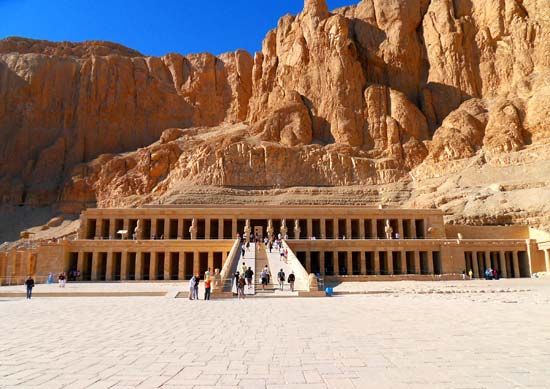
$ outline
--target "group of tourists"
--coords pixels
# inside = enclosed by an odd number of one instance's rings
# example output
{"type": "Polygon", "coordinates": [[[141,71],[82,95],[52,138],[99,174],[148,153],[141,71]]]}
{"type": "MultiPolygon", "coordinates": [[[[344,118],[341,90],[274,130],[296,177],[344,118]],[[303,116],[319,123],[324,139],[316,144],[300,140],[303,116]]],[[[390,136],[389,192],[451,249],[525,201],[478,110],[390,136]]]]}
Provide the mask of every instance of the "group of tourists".
{"type": "MultiPolygon", "coordinates": [[[[66,272],[61,272],[57,274],[57,281],[60,287],[64,288],[66,284],[68,278],[66,272]]],[[[50,272],[48,274],[47,280],[47,284],[52,284],[55,282],[54,279],[56,277],[54,273],[50,272]]],[[[75,278],[71,280],[76,280],[76,278],[75,278]]],[[[71,270],[70,275],[72,272],[71,270]]],[[[77,273],[80,274],[80,272],[77,273]]],[[[76,270],[75,273],[77,272],[76,270]]]]}
{"type": "MultiPolygon", "coordinates": [[[[484,272],[484,276],[485,280],[499,280],[500,276],[500,275],[497,269],[489,267],[484,272]]],[[[470,269],[467,274],[470,280],[472,280],[474,275],[472,269],[470,269]]],[[[466,270],[462,270],[462,279],[465,280],[466,278],[466,270]]]]}
{"type": "MultiPolygon", "coordinates": [[[[211,292],[212,286],[213,281],[217,282],[217,278],[219,275],[218,269],[216,269],[215,274],[211,275],[211,270],[209,267],[204,274],[204,300],[210,300],[211,296],[211,292]]],[[[195,274],[197,275],[193,275],[189,281],[189,300],[199,300],[199,294],[200,274],[195,274]]]]}

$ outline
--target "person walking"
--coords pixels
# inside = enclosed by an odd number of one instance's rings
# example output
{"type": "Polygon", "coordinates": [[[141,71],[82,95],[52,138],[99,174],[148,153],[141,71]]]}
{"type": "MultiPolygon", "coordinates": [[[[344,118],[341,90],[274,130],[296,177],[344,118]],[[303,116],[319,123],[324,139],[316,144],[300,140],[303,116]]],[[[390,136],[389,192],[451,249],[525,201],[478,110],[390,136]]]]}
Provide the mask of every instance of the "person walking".
{"type": "Polygon", "coordinates": [[[285,278],[285,274],[282,268],[281,268],[277,276],[278,276],[279,286],[280,290],[282,291],[284,287],[285,278]]]}
{"type": "Polygon", "coordinates": [[[265,290],[265,286],[267,285],[267,276],[265,270],[265,269],[261,271],[260,277],[262,288],[262,290],[265,290]]]}
{"type": "Polygon", "coordinates": [[[205,278],[204,284],[205,290],[204,300],[210,300],[211,292],[211,282],[210,278],[205,278]]]}
{"type": "Polygon", "coordinates": [[[265,273],[267,280],[267,284],[269,284],[270,280],[270,275],[271,275],[267,264],[266,264],[263,270],[265,273]]]}
{"type": "Polygon", "coordinates": [[[199,300],[199,288],[200,276],[198,273],[195,277],[196,281],[194,285],[194,298],[197,300],[199,300]]]}
{"type": "Polygon", "coordinates": [[[250,266],[248,268],[245,273],[245,276],[249,291],[252,287],[252,281],[254,273],[250,266]]]}
{"type": "Polygon", "coordinates": [[[473,278],[473,272],[471,268],[468,273],[470,280],[474,279],[473,278]]]}
{"type": "Polygon", "coordinates": [[[65,286],[66,280],[66,276],[64,272],[63,272],[58,275],[58,279],[59,287],[64,288],[65,286]]]}
{"type": "Polygon", "coordinates": [[[189,282],[189,300],[193,300],[194,298],[194,293],[196,281],[195,276],[192,276],[189,282]]]}
{"type": "Polygon", "coordinates": [[[289,282],[291,292],[294,292],[294,290],[295,276],[293,272],[291,272],[288,277],[288,284],[289,282]]]}
{"type": "Polygon", "coordinates": [[[246,272],[248,268],[249,267],[247,267],[245,262],[243,262],[241,266],[240,276],[244,277],[246,276],[246,272]]]}
{"type": "Polygon", "coordinates": [[[233,280],[232,291],[234,295],[238,296],[238,282],[240,277],[240,273],[238,272],[239,271],[235,272],[233,276],[233,280]]]}
{"type": "Polygon", "coordinates": [[[50,272],[48,273],[47,284],[52,284],[54,282],[53,278],[53,274],[50,272]]]}
{"type": "Polygon", "coordinates": [[[26,290],[26,297],[27,299],[31,299],[32,295],[32,289],[34,288],[35,284],[33,278],[29,275],[26,281],[25,280],[26,290]]]}
{"type": "Polygon", "coordinates": [[[238,295],[239,299],[244,299],[245,297],[244,289],[246,283],[244,277],[240,277],[238,283],[238,295]]]}

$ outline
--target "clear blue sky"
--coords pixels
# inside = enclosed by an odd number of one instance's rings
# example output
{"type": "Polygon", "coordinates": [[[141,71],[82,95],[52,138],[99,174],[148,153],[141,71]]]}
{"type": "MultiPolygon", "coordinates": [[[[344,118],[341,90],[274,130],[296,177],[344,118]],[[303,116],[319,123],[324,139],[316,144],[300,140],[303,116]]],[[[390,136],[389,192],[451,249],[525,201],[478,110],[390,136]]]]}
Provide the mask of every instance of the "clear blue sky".
{"type": "MultiPolygon", "coordinates": [[[[287,13],[297,14],[303,8],[303,0],[156,0],[149,1],[109,0],[0,0],[0,39],[10,36],[18,36],[56,41],[108,40],[116,42],[137,50],[147,55],[161,55],[172,52],[184,54],[208,51],[215,54],[242,48],[252,52],[259,50],[266,32],[275,27],[279,18],[287,13]]],[[[330,9],[356,3],[360,0],[328,0],[330,9]]]]}

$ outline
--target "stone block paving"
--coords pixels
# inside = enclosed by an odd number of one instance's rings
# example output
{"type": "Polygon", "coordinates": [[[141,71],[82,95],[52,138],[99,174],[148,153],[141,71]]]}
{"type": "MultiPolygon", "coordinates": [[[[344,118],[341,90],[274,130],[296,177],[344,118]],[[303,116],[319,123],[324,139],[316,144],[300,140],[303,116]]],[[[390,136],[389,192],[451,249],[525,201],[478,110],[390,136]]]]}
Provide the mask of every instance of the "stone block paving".
{"type": "Polygon", "coordinates": [[[501,293],[411,294],[346,295],[329,298],[251,298],[244,300],[193,301],[158,297],[80,298],[0,299],[0,388],[264,388],[268,389],[287,388],[550,388],[550,281],[523,280],[522,291],[501,293]]]}

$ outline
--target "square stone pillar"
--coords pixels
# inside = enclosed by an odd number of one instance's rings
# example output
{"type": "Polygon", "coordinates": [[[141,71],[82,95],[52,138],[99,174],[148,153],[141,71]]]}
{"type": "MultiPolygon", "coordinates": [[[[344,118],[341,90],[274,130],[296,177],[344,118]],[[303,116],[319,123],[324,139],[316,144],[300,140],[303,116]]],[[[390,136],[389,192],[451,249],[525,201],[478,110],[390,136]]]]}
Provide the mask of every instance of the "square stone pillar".
{"type": "Polygon", "coordinates": [[[352,275],[353,273],[353,255],[352,251],[348,251],[346,255],[347,255],[347,263],[346,265],[347,269],[347,273],[348,275],[352,275]]]}
{"type": "Polygon", "coordinates": [[[473,274],[474,278],[480,278],[479,266],[478,263],[477,253],[478,252],[474,251],[473,250],[472,254],[473,274]]]}
{"type": "Polygon", "coordinates": [[[164,280],[170,280],[171,278],[171,267],[172,263],[171,258],[171,253],[170,251],[166,251],[165,253],[164,264],[164,280]]]}
{"type": "Polygon", "coordinates": [[[180,218],[178,218],[177,221],[177,239],[179,240],[183,239],[184,233],[183,228],[184,224],[184,220],[180,218]]]}
{"type": "MultiPolygon", "coordinates": [[[[151,219],[151,230],[150,228],[151,233],[151,237],[154,237],[155,239],[159,238],[157,236],[157,220],[155,219],[151,219]]],[[[149,236],[148,238],[150,238],[149,236]]]]}
{"type": "Polygon", "coordinates": [[[507,270],[507,265],[506,260],[505,251],[500,251],[499,254],[499,268],[500,276],[504,278],[506,278],[508,277],[507,270]]]}
{"type": "Polygon", "coordinates": [[[489,251],[485,251],[485,260],[486,268],[489,267],[491,267],[492,269],[491,258],[491,252],[489,251]]]}
{"type": "Polygon", "coordinates": [[[545,258],[545,264],[546,272],[550,272],[550,249],[546,249],[544,250],[545,258]]]}
{"type": "Polygon", "coordinates": [[[164,239],[171,239],[171,227],[170,218],[165,218],[164,221],[164,239]]]}
{"type": "Polygon", "coordinates": [[[81,274],[81,280],[83,276],[84,262],[84,252],[80,251],[78,251],[77,264],[77,270],[79,270],[81,274]]]}
{"type": "Polygon", "coordinates": [[[375,275],[380,275],[380,257],[379,252],[380,251],[376,250],[374,252],[374,271],[375,275]]]}
{"type": "Polygon", "coordinates": [[[403,248],[400,252],[401,258],[401,274],[408,274],[406,251],[404,251],[403,248]]]}
{"type": "Polygon", "coordinates": [[[341,267],[339,259],[338,251],[334,251],[336,252],[333,252],[333,263],[334,275],[341,275],[340,272],[340,267],[341,267]]]}
{"type": "Polygon", "coordinates": [[[200,260],[199,253],[198,251],[194,251],[193,256],[193,274],[196,275],[198,274],[200,277],[200,260]]]}
{"type": "Polygon", "coordinates": [[[513,252],[513,258],[514,276],[516,278],[520,278],[521,276],[520,272],[519,261],[518,253],[515,249],[513,252]]]}
{"type": "Polygon", "coordinates": [[[129,280],[128,279],[129,274],[128,263],[128,253],[126,250],[122,252],[121,257],[121,281],[129,280]]]}
{"type": "Polygon", "coordinates": [[[136,254],[135,273],[135,280],[142,280],[143,278],[143,256],[141,251],[137,251],[136,254]]]}
{"type": "Polygon", "coordinates": [[[360,239],[365,239],[366,237],[365,228],[364,219],[359,219],[359,235],[360,239]]]}
{"type": "Polygon", "coordinates": [[[99,239],[101,236],[102,219],[96,219],[95,239],[99,239]]]}
{"type": "Polygon", "coordinates": [[[107,252],[107,256],[106,273],[106,281],[112,281],[113,279],[113,253],[111,250],[107,252]]]}
{"type": "Polygon", "coordinates": [[[333,219],[333,230],[335,238],[336,239],[340,239],[339,224],[339,219],[333,219]]]}
{"type": "Polygon", "coordinates": [[[109,240],[116,239],[116,219],[110,219],[109,224],[109,240]]]}
{"type": "Polygon", "coordinates": [[[360,271],[361,275],[365,275],[367,274],[366,263],[366,255],[364,250],[363,250],[361,251],[360,252],[360,271]]]}
{"type": "Polygon", "coordinates": [[[320,220],[320,232],[321,236],[318,238],[322,239],[326,239],[326,219],[322,218],[320,220]]]}
{"type": "Polygon", "coordinates": [[[320,272],[321,276],[325,276],[326,272],[325,259],[325,253],[324,251],[320,251],[319,254],[320,255],[319,258],[320,272]]]}
{"type": "Polygon", "coordinates": [[[429,250],[431,251],[428,251],[428,271],[430,275],[432,275],[434,274],[433,257],[433,251],[429,250]]]}
{"type": "Polygon", "coordinates": [[[392,275],[394,274],[393,261],[393,257],[392,252],[391,250],[387,250],[386,252],[388,271],[388,275],[392,275]]]}
{"type": "Polygon", "coordinates": [[[210,268],[211,275],[213,275],[214,271],[214,264],[213,251],[209,251],[208,254],[208,268],[210,268]]]}
{"type": "Polygon", "coordinates": [[[150,260],[149,279],[152,280],[157,280],[157,276],[158,258],[158,253],[156,252],[151,252],[150,256],[150,260]]]}
{"type": "Polygon", "coordinates": [[[123,230],[127,231],[126,236],[122,235],[121,239],[131,239],[133,232],[134,231],[129,231],[129,220],[128,218],[124,218],[123,221],[123,230]]]}
{"type": "MultiPolygon", "coordinates": [[[[223,218],[219,218],[218,221],[218,240],[220,240],[224,239],[224,220],[223,218]]],[[[264,233],[265,235],[265,230],[264,233]]]]}
{"type": "Polygon", "coordinates": [[[412,239],[416,239],[417,238],[416,227],[415,219],[411,219],[410,221],[411,231],[411,237],[412,239]]]}
{"type": "MultiPolygon", "coordinates": [[[[313,225],[312,220],[313,219],[309,218],[307,220],[307,229],[306,234],[305,234],[307,238],[311,238],[313,235],[313,225]]],[[[291,226],[292,230],[294,226],[291,226]]]]}
{"type": "Polygon", "coordinates": [[[371,225],[370,223],[371,233],[372,239],[376,239],[378,238],[377,229],[377,219],[371,219],[371,225]]]}
{"type": "Polygon", "coordinates": [[[178,280],[184,280],[185,278],[185,252],[181,251],[183,252],[179,252],[178,271],[178,280]]]}
{"type": "Polygon", "coordinates": [[[399,235],[400,240],[401,239],[404,239],[404,236],[403,219],[399,218],[398,220],[397,218],[397,231],[396,231],[399,235]]]}
{"type": "Polygon", "coordinates": [[[414,250],[416,251],[413,251],[413,257],[415,270],[415,274],[421,274],[421,267],[420,258],[420,254],[418,250],[414,250]]]}
{"type": "Polygon", "coordinates": [[[235,239],[236,239],[238,233],[240,238],[241,234],[241,233],[237,231],[237,220],[236,218],[232,218],[232,238],[235,239]]]}
{"type": "Polygon", "coordinates": [[[209,240],[211,236],[211,220],[210,218],[206,218],[205,221],[205,240],[209,240]]]}
{"type": "Polygon", "coordinates": [[[350,218],[346,218],[346,239],[352,239],[352,225],[351,220],[350,218]]]}
{"type": "Polygon", "coordinates": [[[308,249],[308,251],[306,251],[306,271],[309,273],[311,273],[311,253],[308,249]]]}
{"type": "Polygon", "coordinates": [[[97,281],[99,277],[99,253],[95,251],[92,254],[92,265],[91,280],[93,281],[97,281]]]}

